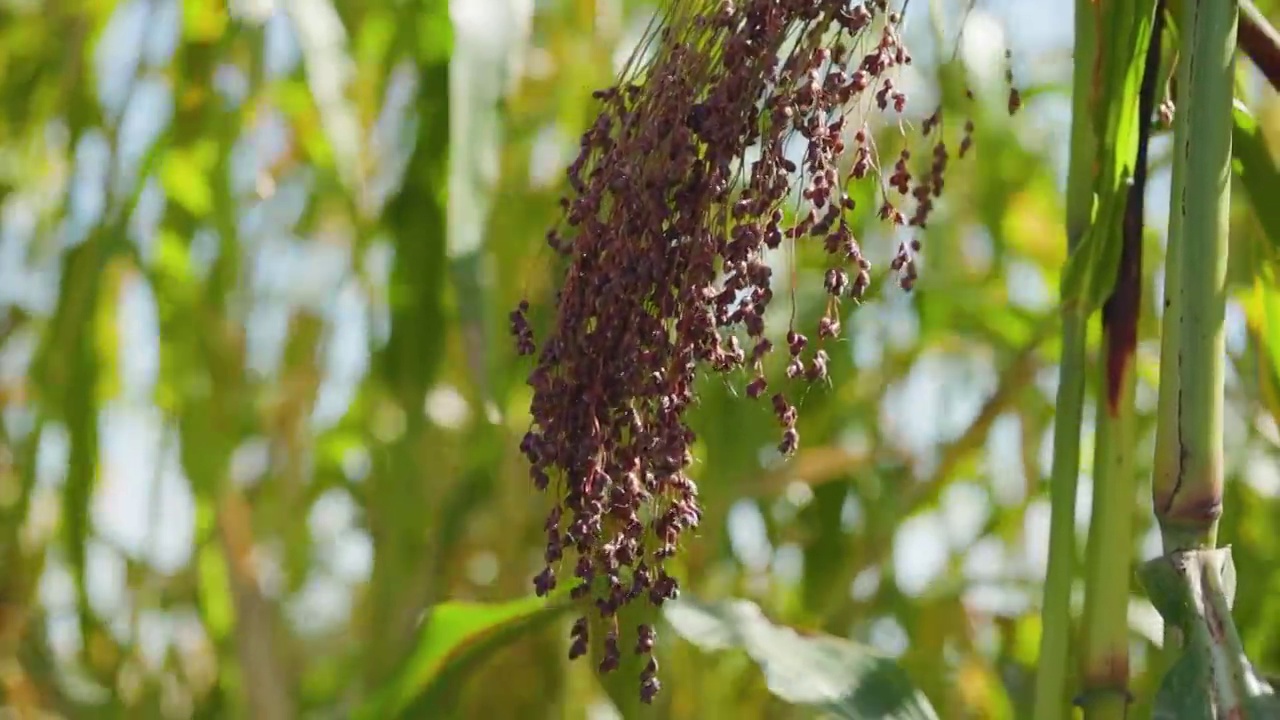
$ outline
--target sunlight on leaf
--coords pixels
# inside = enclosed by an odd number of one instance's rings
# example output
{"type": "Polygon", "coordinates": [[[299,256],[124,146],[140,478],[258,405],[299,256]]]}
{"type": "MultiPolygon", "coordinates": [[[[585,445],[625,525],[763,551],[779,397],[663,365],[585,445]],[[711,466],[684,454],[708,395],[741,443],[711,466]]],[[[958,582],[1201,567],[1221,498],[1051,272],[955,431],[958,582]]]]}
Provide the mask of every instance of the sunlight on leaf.
{"type": "Polygon", "coordinates": [[[190,148],[176,147],[165,153],[161,162],[160,175],[163,187],[168,197],[195,216],[202,217],[211,212],[213,207],[213,192],[208,179],[213,164],[216,160],[217,146],[211,141],[204,141],[190,148]]]}
{"type": "Polygon", "coordinates": [[[790,628],[773,624],[754,603],[738,599],[708,606],[689,599],[670,602],[664,616],[679,635],[703,650],[714,651],[735,648],[743,648],[765,674],[770,693],[789,703],[816,706],[836,717],[854,719],[925,719],[938,717],[924,695],[913,687],[906,675],[892,660],[870,648],[844,639],[823,635],[803,635],[790,628]]]}
{"type": "Polygon", "coordinates": [[[1280,170],[1274,161],[1260,127],[1246,109],[1237,103],[1234,110],[1232,140],[1233,168],[1240,179],[1252,207],[1272,246],[1280,246],[1280,203],[1274,202],[1280,195],[1280,170]]]}
{"type": "Polygon", "coordinates": [[[220,3],[212,2],[208,0],[187,0],[184,5],[182,16],[183,20],[183,32],[184,38],[191,41],[208,42],[213,42],[221,38],[227,27],[229,20],[228,15],[220,3]]]}
{"type": "Polygon", "coordinates": [[[422,633],[410,658],[388,685],[377,692],[355,717],[361,718],[420,717],[425,709],[435,707],[445,693],[456,688],[464,673],[510,643],[548,623],[569,607],[564,594],[548,599],[531,597],[504,603],[485,603],[453,601],[440,604],[428,611],[422,633]]]}

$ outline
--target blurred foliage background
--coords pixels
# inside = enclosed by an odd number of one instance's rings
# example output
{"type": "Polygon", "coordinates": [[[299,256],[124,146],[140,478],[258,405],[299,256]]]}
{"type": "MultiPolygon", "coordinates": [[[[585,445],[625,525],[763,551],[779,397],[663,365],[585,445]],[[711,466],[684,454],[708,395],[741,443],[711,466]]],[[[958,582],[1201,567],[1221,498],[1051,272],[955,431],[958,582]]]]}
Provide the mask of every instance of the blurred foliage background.
{"type": "MultiPolygon", "coordinates": [[[[3,0],[0,7],[0,716],[22,718],[612,717],[618,712],[588,663],[566,661],[568,618],[530,610],[531,578],[541,564],[544,499],[533,490],[517,446],[528,422],[527,364],[514,357],[505,315],[526,294],[543,329],[557,280],[541,237],[555,218],[565,167],[595,112],[590,92],[608,85],[653,14],[652,2],[618,0],[3,0]]],[[[867,303],[848,310],[829,385],[803,397],[799,456],[781,464],[770,410],[719,378],[699,386],[697,477],[706,518],[678,565],[688,599],[748,598],[775,622],[853,639],[897,659],[944,718],[1028,718],[1048,532],[1047,479],[1052,425],[1071,58],[1071,4],[1060,0],[911,2],[906,36],[917,61],[905,81],[917,119],[938,104],[976,123],[975,153],[952,166],[948,192],[927,233],[920,282],[908,295],[883,278],[867,303]],[[1006,46],[1027,107],[1013,119],[1003,109],[1006,46]]],[[[1233,225],[1228,388],[1228,500],[1222,533],[1240,573],[1235,617],[1251,657],[1264,671],[1280,672],[1280,298],[1273,277],[1277,249],[1240,191],[1233,225]]],[[[660,625],[663,692],[657,715],[674,718],[783,718],[804,714],[772,697],[758,668],[740,651],[706,653],[660,625]]],[[[1149,475],[1156,394],[1160,273],[1168,200],[1168,136],[1154,144],[1138,392],[1142,475],[1149,475]]],[[[1130,614],[1138,698],[1150,691],[1144,663],[1160,636],[1159,619],[1136,587],[1130,614]]],[[[815,320],[822,313],[821,252],[795,254],[796,315],[815,320]]],[[[1243,61],[1239,94],[1280,149],[1280,102],[1243,61]]],[[[1147,491],[1135,498],[1140,558],[1160,552],[1147,491]]],[[[881,268],[897,243],[868,222],[862,246],[881,268]]],[[[1092,434],[1086,427],[1081,493],[1088,497],[1092,434]]],[[[1090,504],[1081,497],[1081,540],[1090,504]]],[[[1275,21],[1280,4],[1258,4],[1275,21]]]]}

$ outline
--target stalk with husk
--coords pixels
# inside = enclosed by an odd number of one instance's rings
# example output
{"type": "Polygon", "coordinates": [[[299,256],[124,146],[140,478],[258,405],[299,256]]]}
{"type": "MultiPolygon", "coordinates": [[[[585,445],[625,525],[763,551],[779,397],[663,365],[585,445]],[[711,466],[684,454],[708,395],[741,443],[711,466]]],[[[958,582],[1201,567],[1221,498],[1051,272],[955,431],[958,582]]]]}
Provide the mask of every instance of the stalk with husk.
{"type": "Polygon", "coordinates": [[[1167,553],[1215,546],[1223,495],[1224,338],[1234,63],[1237,10],[1235,1],[1183,0],[1177,80],[1183,97],[1175,121],[1169,248],[1166,263],[1165,312],[1153,495],[1153,505],[1167,553]]]}
{"type": "Polygon", "coordinates": [[[1234,60],[1239,12],[1237,0],[1184,0],[1178,20],[1181,45],[1176,79],[1183,94],[1175,125],[1171,213],[1157,446],[1153,484],[1153,508],[1161,530],[1165,555],[1144,565],[1142,576],[1152,600],[1166,621],[1165,659],[1173,662],[1154,700],[1157,716],[1267,718],[1280,715],[1280,701],[1247,660],[1230,614],[1235,578],[1229,548],[1216,549],[1218,521],[1224,507],[1223,440],[1225,341],[1224,337],[1232,148],[1234,60]]]}

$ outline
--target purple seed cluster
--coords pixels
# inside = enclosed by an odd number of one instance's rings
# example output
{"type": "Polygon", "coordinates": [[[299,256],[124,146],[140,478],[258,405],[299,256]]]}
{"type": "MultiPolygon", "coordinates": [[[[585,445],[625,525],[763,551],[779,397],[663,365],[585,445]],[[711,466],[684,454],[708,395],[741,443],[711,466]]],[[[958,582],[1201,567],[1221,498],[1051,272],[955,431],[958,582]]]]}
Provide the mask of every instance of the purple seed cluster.
{"type": "MultiPolygon", "coordinates": [[[[601,673],[618,668],[623,647],[647,659],[639,681],[641,698],[650,703],[659,691],[653,626],[620,627],[617,611],[636,600],[659,606],[678,595],[678,584],[665,565],[702,518],[696,487],[688,474],[695,434],[685,421],[698,368],[750,374],[745,391],[750,398],[768,397],[780,428],[779,451],[789,455],[798,448],[797,409],[782,392],[770,391],[763,364],[775,347],[765,335],[765,313],[774,297],[767,253],[787,242],[819,242],[830,258],[823,285],[830,297],[813,342],[792,327],[786,335],[787,378],[812,382],[826,379],[830,359],[822,344],[840,335],[839,301],[861,299],[871,283],[871,267],[851,229],[853,183],[879,181],[879,219],[923,230],[943,187],[949,152],[941,139],[933,140],[929,166],[913,174],[905,147],[885,173],[866,120],[874,111],[893,117],[904,112],[908,97],[895,82],[893,69],[912,63],[887,0],[740,0],[736,3],[675,2],[641,48],[652,57],[596,96],[603,109],[581,139],[581,153],[568,169],[562,221],[545,239],[568,265],[556,296],[554,327],[539,347],[535,342],[524,301],[510,316],[519,354],[538,356],[530,377],[532,426],[520,443],[536,487],[556,498],[546,519],[545,566],[533,581],[539,596],[569,582],[574,598],[593,601],[606,629],[603,638],[591,638],[586,616],[572,626],[570,658],[587,655],[591,641],[603,643],[601,673]],[[793,138],[803,138],[804,156],[793,160],[786,151],[793,138]]],[[[919,239],[901,245],[890,266],[904,289],[915,283],[919,239]]],[[[919,137],[931,135],[942,121],[938,111],[924,121],[919,137]]],[[[960,154],[972,144],[969,122],[960,154]]]]}

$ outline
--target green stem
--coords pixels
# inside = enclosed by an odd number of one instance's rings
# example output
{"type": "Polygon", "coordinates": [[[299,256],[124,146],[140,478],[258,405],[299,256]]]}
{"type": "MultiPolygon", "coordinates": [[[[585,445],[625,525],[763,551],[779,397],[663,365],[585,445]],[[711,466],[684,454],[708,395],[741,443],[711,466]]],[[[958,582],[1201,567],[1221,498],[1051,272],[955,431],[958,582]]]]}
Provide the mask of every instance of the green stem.
{"type": "MultiPolygon", "coordinates": [[[[1178,405],[1181,374],[1179,367],[1179,339],[1183,301],[1181,292],[1182,254],[1182,213],[1171,211],[1166,245],[1161,336],[1160,362],[1155,453],[1153,464],[1153,506],[1158,516],[1160,504],[1158,498],[1162,488],[1176,487],[1181,461],[1178,442],[1178,405]]],[[[1149,670],[1154,677],[1161,677],[1176,657],[1176,649],[1181,643],[1179,630],[1172,623],[1166,623],[1163,632],[1163,653],[1153,656],[1153,663],[1149,670]]],[[[1184,188],[1185,163],[1176,161],[1172,165],[1171,188],[1184,188]]],[[[1185,123],[1186,112],[1175,115],[1175,130],[1185,123]]],[[[1167,536],[1164,540],[1167,549],[1169,541],[1167,536]]]]}
{"type": "Polygon", "coordinates": [[[1162,421],[1176,426],[1176,437],[1166,435],[1153,484],[1153,504],[1163,534],[1165,552],[1215,545],[1223,494],[1222,428],[1224,395],[1224,338],[1234,62],[1238,8],[1235,0],[1186,0],[1181,10],[1178,84],[1183,94],[1175,126],[1174,181],[1171,193],[1170,245],[1180,254],[1173,290],[1180,306],[1176,315],[1177,335],[1169,342],[1176,350],[1173,410],[1166,409],[1162,421]]]}
{"type": "MultiPolygon", "coordinates": [[[[1083,620],[1083,693],[1081,700],[1086,720],[1099,720],[1125,717],[1128,701],[1128,625],[1127,616],[1134,516],[1133,507],[1137,485],[1134,470],[1134,421],[1133,402],[1135,375],[1131,361],[1122,373],[1116,405],[1104,396],[1099,401],[1096,430],[1092,513],[1087,547],[1086,592],[1083,620]]],[[[1115,339],[1109,336],[1104,339],[1103,356],[1109,356],[1115,339]]],[[[1105,366],[1101,385],[1105,388],[1111,383],[1105,366]]]]}
{"type": "MultiPolygon", "coordinates": [[[[1077,561],[1075,514],[1083,406],[1087,312],[1077,303],[1063,308],[1059,387],[1057,393],[1050,491],[1051,499],[1050,540],[1047,574],[1043,599],[1041,642],[1036,680],[1034,717],[1051,720],[1069,717],[1070,708],[1067,687],[1070,650],[1070,594],[1077,561]]],[[[1073,100],[1070,161],[1068,170],[1066,220],[1068,254],[1075,253],[1091,221],[1093,169],[1096,147],[1089,99],[1094,83],[1092,62],[1076,61],[1073,74],[1073,100]]],[[[1097,50],[1096,26],[1089,0],[1077,0],[1075,7],[1075,57],[1094,58],[1097,50]]]]}
{"type": "Polygon", "coordinates": [[[1044,590],[1041,643],[1036,681],[1035,717],[1056,720],[1069,716],[1069,694],[1067,690],[1071,631],[1070,595],[1076,567],[1075,515],[1083,405],[1087,317],[1078,309],[1066,309],[1063,313],[1063,330],[1059,385],[1057,393],[1051,484],[1050,542],[1047,575],[1044,590]]]}

